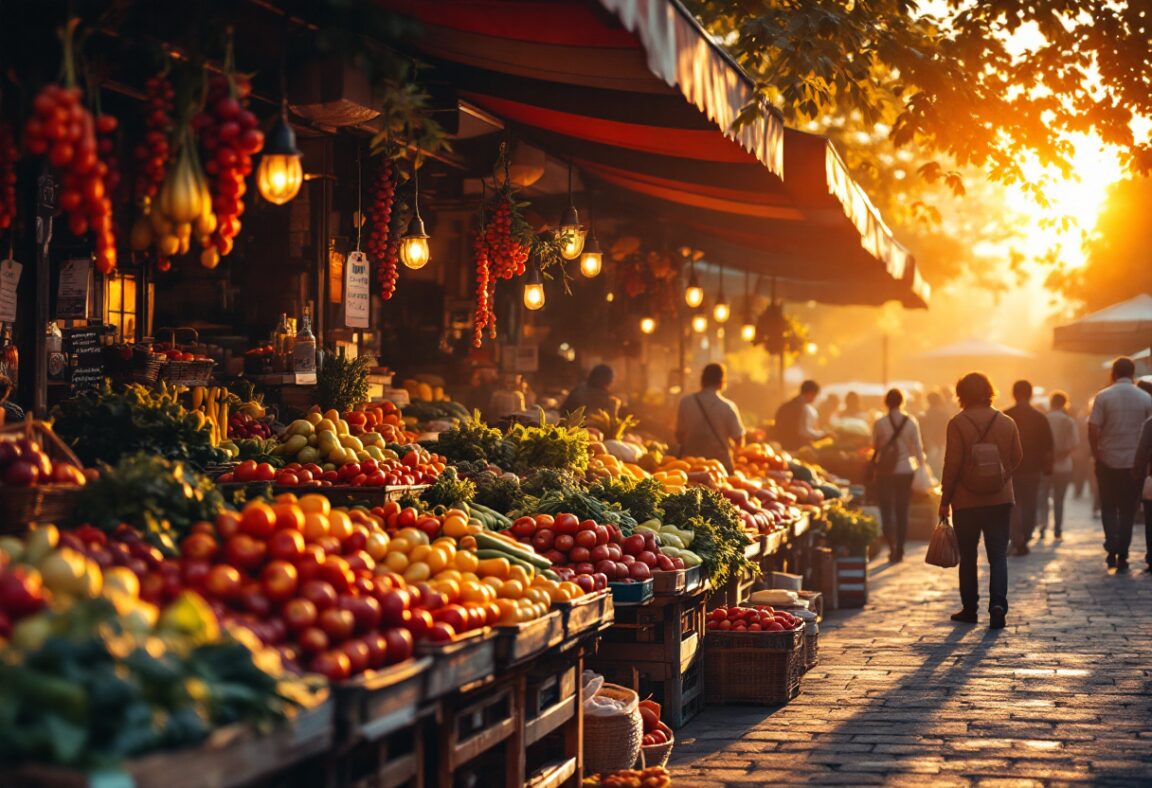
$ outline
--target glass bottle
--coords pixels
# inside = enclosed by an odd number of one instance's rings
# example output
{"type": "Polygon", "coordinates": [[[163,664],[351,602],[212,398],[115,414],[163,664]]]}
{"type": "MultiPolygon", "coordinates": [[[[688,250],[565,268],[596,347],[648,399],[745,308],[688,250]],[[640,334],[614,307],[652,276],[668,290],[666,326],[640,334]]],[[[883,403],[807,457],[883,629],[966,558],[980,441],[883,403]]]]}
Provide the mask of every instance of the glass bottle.
{"type": "Polygon", "coordinates": [[[293,348],[293,371],[298,377],[302,374],[306,375],[310,374],[314,376],[317,369],[317,344],[316,339],[311,329],[311,316],[309,308],[305,308],[300,329],[296,335],[293,348]]]}
{"type": "Polygon", "coordinates": [[[274,333],[274,343],[273,347],[276,361],[275,366],[277,371],[286,372],[291,371],[292,365],[294,338],[294,333],[288,320],[286,312],[281,312],[279,323],[274,333]]]}
{"type": "Polygon", "coordinates": [[[46,347],[48,379],[53,380],[65,380],[68,370],[67,357],[63,351],[63,334],[56,321],[49,321],[46,326],[46,347]]]}
{"type": "Polygon", "coordinates": [[[12,338],[12,324],[6,324],[0,337],[0,375],[6,376],[14,386],[18,385],[19,379],[19,351],[12,338]]]}

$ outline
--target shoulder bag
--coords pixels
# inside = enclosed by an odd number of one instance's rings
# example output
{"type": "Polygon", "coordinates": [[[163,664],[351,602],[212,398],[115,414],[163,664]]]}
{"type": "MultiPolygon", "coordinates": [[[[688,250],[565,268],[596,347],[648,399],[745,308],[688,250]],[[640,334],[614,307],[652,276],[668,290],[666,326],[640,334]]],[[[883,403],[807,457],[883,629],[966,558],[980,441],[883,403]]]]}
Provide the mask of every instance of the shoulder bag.
{"type": "Polygon", "coordinates": [[[899,451],[897,447],[897,442],[901,432],[909,420],[907,415],[898,427],[890,414],[888,418],[894,429],[892,436],[881,450],[875,446],[866,470],[866,482],[872,483],[878,475],[888,475],[893,473],[899,460],[899,451]]]}
{"type": "Polygon", "coordinates": [[[699,393],[697,393],[694,398],[709,429],[715,439],[721,448],[723,455],[720,459],[731,474],[734,467],[734,463],[729,442],[721,437],[719,433],[714,426],[700,398],[699,393]]]}

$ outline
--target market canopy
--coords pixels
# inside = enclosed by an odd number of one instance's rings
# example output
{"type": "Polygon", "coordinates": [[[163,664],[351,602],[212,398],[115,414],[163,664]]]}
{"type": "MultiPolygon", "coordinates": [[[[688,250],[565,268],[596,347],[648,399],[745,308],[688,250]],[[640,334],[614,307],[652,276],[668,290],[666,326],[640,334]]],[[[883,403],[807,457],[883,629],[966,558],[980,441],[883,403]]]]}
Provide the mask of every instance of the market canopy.
{"type": "Polygon", "coordinates": [[[743,109],[757,98],[752,82],[676,0],[450,0],[443,2],[380,0],[385,6],[418,19],[425,29],[418,46],[464,101],[512,125],[535,144],[574,163],[590,179],[624,197],[629,209],[657,219],[685,242],[706,249],[710,258],[765,274],[856,289],[855,294],[832,290],[841,302],[881,303],[893,298],[913,307],[925,307],[928,291],[911,256],[895,239],[826,138],[786,129],[778,113],[766,105],[738,130],[733,125],[743,109]]]}
{"type": "Polygon", "coordinates": [[[1143,293],[1131,299],[1088,315],[1067,325],[1056,327],[1054,334],[1054,349],[1073,352],[1116,354],[1130,353],[1147,346],[1152,338],[1152,295],[1143,293]]]}
{"type": "Polygon", "coordinates": [[[1016,359],[1029,359],[1034,358],[1033,354],[1022,350],[988,340],[975,337],[971,337],[915,356],[922,360],[978,360],[997,361],[1016,359]]]}

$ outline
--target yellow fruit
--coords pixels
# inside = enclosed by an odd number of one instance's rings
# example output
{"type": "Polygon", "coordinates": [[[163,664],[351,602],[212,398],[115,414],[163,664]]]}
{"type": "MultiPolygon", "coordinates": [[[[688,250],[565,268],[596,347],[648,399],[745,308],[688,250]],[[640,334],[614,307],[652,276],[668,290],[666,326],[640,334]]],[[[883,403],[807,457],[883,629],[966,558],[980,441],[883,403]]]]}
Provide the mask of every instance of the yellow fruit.
{"type": "Polygon", "coordinates": [[[429,545],[429,540],[427,534],[420,530],[413,527],[406,527],[397,532],[397,536],[404,538],[414,545],[429,545]]]}
{"type": "Polygon", "coordinates": [[[453,581],[459,583],[464,583],[464,578],[460,572],[454,569],[449,568],[440,571],[435,574],[433,579],[439,581],[453,581]]]}
{"type": "Polygon", "coordinates": [[[373,531],[369,536],[365,548],[366,552],[376,561],[380,561],[388,554],[390,544],[388,535],[381,531],[373,531]]]}
{"type": "Polygon", "coordinates": [[[521,583],[523,587],[527,588],[531,585],[532,579],[525,568],[517,563],[511,566],[509,574],[509,578],[517,581],[521,583]]]}
{"type": "Polygon", "coordinates": [[[500,598],[517,599],[521,598],[524,592],[523,584],[519,581],[514,579],[509,579],[504,582],[499,591],[500,598]]]}
{"type": "Polygon", "coordinates": [[[447,550],[439,548],[431,548],[427,557],[427,561],[432,572],[438,572],[444,569],[451,564],[451,557],[447,550]]]}
{"type": "Polygon", "coordinates": [[[104,570],[103,577],[104,584],[103,591],[105,595],[120,594],[130,598],[139,598],[140,584],[137,575],[130,569],[123,566],[114,566],[104,570]]]}
{"type": "Polygon", "coordinates": [[[457,569],[463,572],[475,572],[480,561],[474,552],[467,550],[458,550],[455,555],[454,560],[454,564],[457,569]]]}
{"type": "Polygon", "coordinates": [[[432,552],[432,548],[426,544],[418,544],[410,551],[409,556],[410,561],[426,561],[432,552]]]}
{"type": "Polygon", "coordinates": [[[417,561],[409,564],[403,573],[404,579],[408,582],[420,582],[428,580],[431,576],[431,572],[427,563],[417,561]]]}
{"type": "MultiPolygon", "coordinates": [[[[405,572],[409,564],[408,556],[403,552],[393,550],[384,558],[384,564],[391,572],[401,573],[405,572]]],[[[394,546],[398,540],[393,540],[392,545],[394,546]]]]}
{"type": "Polygon", "coordinates": [[[318,513],[327,516],[331,510],[331,505],[329,499],[324,496],[316,494],[306,494],[299,499],[299,504],[302,510],[306,513],[318,513]]]}
{"type": "Polygon", "coordinates": [[[443,594],[449,603],[455,603],[460,599],[461,593],[461,588],[459,583],[453,580],[434,580],[431,584],[433,589],[443,594]]]}

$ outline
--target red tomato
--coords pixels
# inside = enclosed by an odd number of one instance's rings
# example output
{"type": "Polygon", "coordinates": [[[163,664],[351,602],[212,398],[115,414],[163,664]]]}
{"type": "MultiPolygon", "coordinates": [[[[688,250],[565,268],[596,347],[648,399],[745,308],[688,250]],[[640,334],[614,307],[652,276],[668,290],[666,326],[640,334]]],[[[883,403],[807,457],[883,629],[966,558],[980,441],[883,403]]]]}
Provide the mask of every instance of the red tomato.
{"type": "Polygon", "coordinates": [[[270,463],[260,463],[257,467],[255,473],[255,480],[265,482],[274,480],[276,475],[276,470],[270,463]]]}
{"type": "Polygon", "coordinates": [[[299,530],[278,530],[267,540],[267,547],[268,553],[272,558],[292,562],[298,561],[303,554],[305,547],[305,542],[303,536],[299,530]]]}
{"type": "Polygon", "coordinates": [[[320,627],[312,626],[304,629],[300,632],[297,638],[297,642],[302,650],[306,653],[316,653],[324,651],[329,648],[329,639],[326,633],[320,627]]]}
{"type": "Polygon", "coordinates": [[[553,542],[553,547],[557,550],[563,553],[569,553],[575,545],[574,537],[569,533],[558,533],[553,542]]]}
{"type": "Polygon", "coordinates": [[[324,676],[331,681],[341,681],[347,679],[351,674],[351,665],[348,655],[341,651],[325,651],[315,656],[309,667],[311,671],[324,676]]]}
{"type": "Polygon", "coordinates": [[[470,617],[466,608],[460,605],[454,604],[450,604],[437,611],[433,617],[435,621],[448,623],[457,632],[463,632],[470,628],[470,617]]]}
{"type": "Polygon", "coordinates": [[[580,521],[575,515],[564,513],[556,516],[555,523],[555,530],[562,534],[575,534],[579,529],[580,521]]]}
{"type": "Polygon", "coordinates": [[[225,543],[224,552],[228,562],[237,567],[245,569],[254,569],[262,565],[265,558],[267,548],[265,543],[245,533],[241,533],[232,537],[225,543]]]}
{"type": "Polygon", "coordinates": [[[338,598],[337,592],[332,585],[321,580],[311,580],[306,582],[301,586],[299,596],[311,602],[320,611],[333,607],[337,604],[338,598]]]}
{"type": "Polygon", "coordinates": [[[413,640],[411,634],[407,629],[399,627],[388,628],[383,632],[387,645],[387,664],[394,664],[411,658],[413,651],[413,640]]]}
{"type": "Polygon", "coordinates": [[[575,538],[575,543],[579,546],[590,549],[597,545],[597,534],[593,527],[593,530],[581,530],[576,533],[575,538]]]}
{"type": "MultiPolygon", "coordinates": [[[[382,621],[386,626],[397,627],[402,625],[405,620],[404,614],[408,611],[411,603],[411,595],[403,587],[394,587],[377,597],[381,603],[382,621]]],[[[377,577],[376,583],[379,588],[383,584],[382,577],[377,577]]]]}
{"type": "Polygon", "coordinates": [[[245,460],[239,464],[233,472],[235,480],[241,482],[248,482],[256,480],[257,464],[254,460],[245,460]]]}
{"type": "Polygon", "coordinates": [[[298,573],[296,567],[287,561],[275,560],[267,564],[261,572],[261,584],[265,593],[270,600],[281,601],[289,599],[295,595],[298,587],[298,573]]]}
{"type": "Polygon", "coordinates": [[[371,656],[371,652],[368,645],[363,640],[355,639],[343,644],[340,649],[349,659],[351,675],[356,675],[368,669],[370,665],[371,656]]]}
{"type": "Polygon", "coordinates": [[[211,568],[204,581],[205,591],[210,595],[217,598],[226,600],[236,597],[241,591],[242,578],[238,570],[233,566],[222,564],[211,568]]]}
{"type": "Polygon", "coordinates": [[[407,527],[415,527],[418,517],[418,513],[413,507],[406,507],[401,510],[397,516],[397,529],[401,529],[407,527]]]}
{"type": "Polygon", "coordinates": [[[284,502],[274,504],[272,508],[275,514],[274,528],[278,530],[289,530],[297,532],[302,532],[304,528],[304,513],[298,505],[293,503],[284,502]]]}
{"type": "Polygon", "coordinates": [[[318,617],[318,611],[315,605],[307,599],[301,598],[294,598],[285,603],[281,610],[281,616],[288,628],[294,631],[300,631],[314,625],[318,617]]]}
{"type": "Polygon", "coordinates": [[[265,539],[274,532],[276,525],[276,513],[271,506],[258,501],[246,505],[241,514],[241,531],[254,537],[265,539]]]}
{"type": "Polygon", "coordinates": [[[215,555],[218,549],[218,544],[213,536],[203,533],[192,533],[180,542],[181,555],[192,560],[211,560],[215,555]]]}
{"type": "Polygon", "coordinates": [[[525,516],[517,519],[513,524],[510,529],[513,535],[518,537],[523,536],[531,536],[536,532],[537,526],[535,520],[531,517],[525,516]]]}
{"type": "Polygon", "coordinates": [[[355,623],[354,615],[346,610],[331,607],[320,612],[318,619],[318,625],[328,636],[331,643],[338,644],[348,639],[353,634],[355,623]]]}
{"type": "Polygon", "coordinates": [[[336,589],[337,593],[348,593],[355,579],[347,560],[338,555],[328,555],[323,563],[317,571],[318,578],[329,583],[336,589]]]}
{"type": "Polygon", "coordinates": [[[376,632],[372,632],[365,635],[362,640],[368,648],[369,652],[368,668],[375,669],[382,667],[386,663],[387,657],[387,641],[383,634],[376,632]]]}
{"type": "Polygon", "coordinates": [[[417,608],[405,612],[405,616],[403,625],[411,634],[414,640],[420,640],[424,638],[434,623],[432,615],[426,610],[422,608],[417,608]]]}
{"type": "Polygon", "coordinates": [[[278,473],[275,478],[275,484],[283,486],[299,486],[300,480],[296,473],[291,471],[283,470],[278,473]]]}
{"type": "Polygon", "coordinates": [[[352,531],[346,538],[342,540],[342,551],[347,554],[363,550],[367,544],[369,533],[368,529],[363,525],[358,524],[353,526],[352,531]]]}
{"type": "Polygon", "coordinates": [[[191,561],[185,560],[181,566],[181,572],[183,583],[188,587],[194,589],[200,588],[203,584],[212,568],[212,566],[206,561],[191,561]]]}
{"type": "Polygon", "coordinates": [[[452,640],[456,635],[456,630],[449,624],[443,622],[439,622],[432,625],[427,636],[430,641],[435,642],[447,642],[452,640]]]}
{"type": "Polygon", "coordinates": [[[348,594],[339,596],[338,603],[339,609],[348,611],[352,614],[354,621],[354,630],[362,633],[376,630],[380,624],[381,616],[381,607],[379,602],[371,596],[361,597],[348,594]]]}
{"type": "Polygon", "coordinates": [[[541,528],[531,535],[531,544],[537,551],[543,553],[553,546],[555,538],[555,532],[549,528],[541,528]]]}

